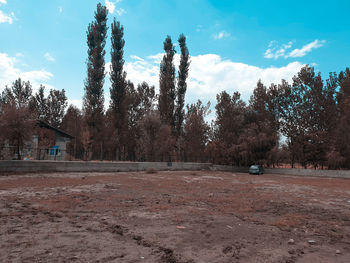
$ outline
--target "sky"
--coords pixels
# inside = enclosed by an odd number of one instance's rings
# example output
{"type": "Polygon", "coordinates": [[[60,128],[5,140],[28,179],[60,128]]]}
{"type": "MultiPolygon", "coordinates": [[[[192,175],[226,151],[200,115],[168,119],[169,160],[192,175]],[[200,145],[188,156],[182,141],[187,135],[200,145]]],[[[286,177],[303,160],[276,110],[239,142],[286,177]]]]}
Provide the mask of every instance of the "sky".
{"type": "MultiPolygon", "coordinates": [[[[217,94],[224,90],[231,94],[236,91],[240,92],[244,100],[248,101],[259,78],[267,86],[280,83],[282,78],[290,82],[304,64],[312,65],[325,79],[330,72],[339,72],[350,66],[350,21],[347,15],[350,8],[350,1],[304,1],[290,1],[182,0],[49,0],[0,0],[0,92],[19,77],[32,83],[34,93],[42,83],[48,89],[65,89],[69,102],[81,107],[86,75],[86,63],[87,56],[86,31],[89,23],[93,21],[94,13],[99,1],[109,9],[108,25],[116,18],[124,27],[125,46],[124,50],[125,68],[128,78],[136,84],[145,81],[159,88],[159,63],[162,57],[163,42],[168,34],[176,45],[180,33],[185,34],[191,58],[186,103],[194,103],[199,99],[205,103],[209,101],[215,106],[217,94]]],[[[105,107],[108,107],[110,82],[107,75],[104,87],[105,97],[105,107]]],[[[106,47],[106,68],[108,71],[110,59],[110,35],[106,47]]],[[[179,64],[179,54],[175,58],[175,65],[179,64]]]]}

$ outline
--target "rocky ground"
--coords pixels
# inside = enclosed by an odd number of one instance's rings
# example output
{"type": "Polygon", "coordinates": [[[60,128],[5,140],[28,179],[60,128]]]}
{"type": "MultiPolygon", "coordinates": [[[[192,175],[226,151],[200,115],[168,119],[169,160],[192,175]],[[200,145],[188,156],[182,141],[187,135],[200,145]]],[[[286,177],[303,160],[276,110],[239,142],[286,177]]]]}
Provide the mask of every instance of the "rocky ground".
{"type": "Polygon", "coordinates": [[[245,174],[223,172],[197,171],[198,172],[118,173],[62,173],[7,175],[0,176],[0,262],[167,262],[171,263],[210,262],[319,262],[350,262],[350,180],[338,179],[268,175],[256,176],[245,174]]]}

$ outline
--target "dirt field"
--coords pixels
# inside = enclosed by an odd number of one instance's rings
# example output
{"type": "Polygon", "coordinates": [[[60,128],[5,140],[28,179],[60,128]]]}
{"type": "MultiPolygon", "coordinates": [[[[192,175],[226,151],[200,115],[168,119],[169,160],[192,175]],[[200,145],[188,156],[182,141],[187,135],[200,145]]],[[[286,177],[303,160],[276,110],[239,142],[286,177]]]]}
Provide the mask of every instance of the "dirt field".
{"type": "Polygon", "coordinates": [[[314,263],[331,262],[350,263],[350,179],[309,178],[269,175],[258,176],[221,172],[199,171],[197,172],[160,172],[153,174],[143,173],[61,173],[0,176],[0,262],[167,262],[171,263],[182,262],[310,262],[314,263]]]}

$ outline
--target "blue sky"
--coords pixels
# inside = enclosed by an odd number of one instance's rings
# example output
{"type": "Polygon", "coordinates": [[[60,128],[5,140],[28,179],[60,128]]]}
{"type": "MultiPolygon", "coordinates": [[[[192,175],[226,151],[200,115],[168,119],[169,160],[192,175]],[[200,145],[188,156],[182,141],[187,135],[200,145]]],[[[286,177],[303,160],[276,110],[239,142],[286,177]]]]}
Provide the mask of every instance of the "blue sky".
{"type": "MultiPolygon", "coordinates": [[[[240,91],[244,100],[248,99],[259,77],[268,86],[271,82],[279,83],[282,78],[290,80],[304,64],[311,64],[326,77],[329,72],[344,70],[350,63],[350,24],[347,14],[350,7],[350,1],[250,1],[178,0],[157,1],[145,0],[102,0],[101,4],[106,4],[110,10],[109,25],[115,16],[125,27],[125,67],[129,78],[136,84],[144,80],[158,86],[158,72],[164,38],[169,34],[175,43],[180,33],[185,33],[192,58],[186,102],[193,102],[198,99],[215,103],[215,95],[224,89],[229,92],[240,91]]],[[[84,90],[83,82],[86,76],[86,28],[93,18],[98,0],[0,0],[0,90],[20,76],[31,81],[35,91],[41,83],[50,88],[65,89],[71,102],[80,105],[84,90]]],[[[109,80],[105,82],[106,104],[108,104],[109,80]]],[[[110,43],[108,38],[106,62],[110,61],[110,43]]]]}

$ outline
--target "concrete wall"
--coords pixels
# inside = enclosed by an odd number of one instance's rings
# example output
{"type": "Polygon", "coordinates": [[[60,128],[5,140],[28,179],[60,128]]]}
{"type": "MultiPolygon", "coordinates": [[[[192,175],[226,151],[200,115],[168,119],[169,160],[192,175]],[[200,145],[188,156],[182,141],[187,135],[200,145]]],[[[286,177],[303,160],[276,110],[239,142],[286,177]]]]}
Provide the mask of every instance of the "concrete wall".
{"type": "Polygon", "coordinates": [[[236,172],[247,173],[248,173],[249,167],[239,167],[235,166],[221,165],[212,165],[211,170],[218,171],[236,172]]]}
{"type": "Polygon", "coordinates": [[[151,167],[157,170],[209,170],[211,164],[207,163],[185,163],[175,162],[171,163],[157,162],[93,162],[59,161],[16,161],[12,160],[10,161],[0,161],[0,172],[63,172],[109,172],[132,171],[141,171],[151,167]]]}
{"type": "Polygon", "coordinates": [[[264,173],[275,174],[295,175],[300,176],[311,176],[322,177],[349,178],[350,180],[350,171],[348,170],[322,170],[306,169],[292,168],[294,169],[282,168],[272,168],[270,169],[266,168],[264,173]]]}
{"type": "MultiPolygon", "coordinates": [[[[282,168],[265,168],[265,174],[277,174],[284,175],[307,176],[324,177],[343,178],[349,178],[350,180],[350,171],[348,170],[322,170],[306,169],[292,168],[294,169],[282,168]]],[[[236,172],[248,173],[249,167],[240,167],[221,165],[214,165],[210,168],[213,170],[223,171],[236,172]]]]}
{"type": "MultiPolygon", "coordinates": [[[[161,162],[104,162],[60,161],[46,161],[0,161],[0,173],[3,172],[109,172],[142,171],[148,168],[153,168],[160,171],[165,170],[208,170],[234,172],[248,173],[248,167],[240,167],[221,165],[213,165],[209,163],[189,163],[175,162],[171,163],[161,162]]],[[[269,174],[294,175],[299,176],[333,177],[340,178],[350,178],[350,171],[338,170],[323,170],[301,169],[294,169],[280,168],[270,169],[266,168],[264,173],[269,174]]]]}

